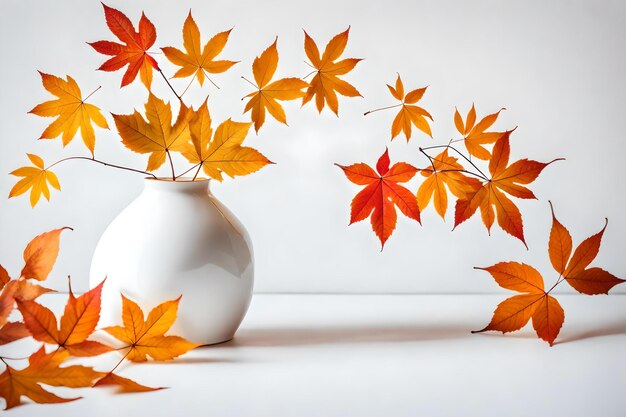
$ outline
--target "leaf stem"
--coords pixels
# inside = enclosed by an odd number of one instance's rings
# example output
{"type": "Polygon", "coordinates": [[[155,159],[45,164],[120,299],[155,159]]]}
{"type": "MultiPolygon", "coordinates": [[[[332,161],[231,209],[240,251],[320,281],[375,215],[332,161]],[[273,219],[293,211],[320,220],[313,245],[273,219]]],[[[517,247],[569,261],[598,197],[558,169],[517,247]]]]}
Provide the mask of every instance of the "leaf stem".
{"type": "Polygon", "coordinates": [[[199,165],[197,170],[195,174],[192,179],[192,181],[195,181],[201,170],[202,166],[202,164],[197,164],[199,165]]]}
{"type": "Polygon", "coordinates": [[[170,149],[165,149],[170,165],[172,177],[172,181],[176,181],[176,176],[172,158],[171,154],[169,150],[170,149]]]}
{"type": "Polygon", "coordinates": [[[481,174],[483,179],[488,182],[488,177],[467,157],[461,152],[457,149],[449,144],[447,145],[438,145],[426,147],[420,149],[426,150],[442,148],[447,148],[451,149],[468,162],[481,174]]]}
{"type": "Polygon", "coordinates": [[[177,176],[176,175],[176,179],[177,179],[183,176],[191,171],[197,167],[202,165],[200,164],[202,163],[197,163],[199,164],[194,165],[190,168],[185,171],[177,176]]]}
{"type": "Polygon", "coordinates": [[[254,83],[247,79],[246,77],[242,76],[241,77],[242,79],[246,81],[250,84],[256,89],[259,89],[259,87],[254,83]]]}
{"type": "Polygon", "coordinates": [[[159,67],[158,71],[161,75],[171,90],[179,100],[181,103],[183,102],[182,97],[178,94],[170,83],[169,81],[160,68],[159,67]]]}
{"type": "Polygon", "coordinates": [[[71,160],[85,160],[94,162],[105,166],[128,171],[139,173],[150,176],[156,179],[157,177],[153,173],[119,165],[113,164],[96,159],[92,157],[74,156],[72,157],[68,157],[57,161],[45,168],[46,170],[51,168],[63,162],[71,160]]]}
{"type": "Polygon", "coordinates": [[[181,100],[182,98],[191,86],[194,81],[195,80],[197,76],[197,72],[196,72],[187,86],[181,94],[180,96],[181,100]]]}
{"type": "Polygon", "coordinates": [[[83,104],[87,100],[94,94],[103,87],[101,86],[99,86],[86,97],[82,100],[83,104]]]}
{"type": "Polygon", "coordinates": [[[365,112],[364,115],[365,116],[371,113],[377,112],[379,111],[393,108],[398,107],[403,105],[403,103],[399,103],[399,104],[394,105],[376,109],[365,112]]]}

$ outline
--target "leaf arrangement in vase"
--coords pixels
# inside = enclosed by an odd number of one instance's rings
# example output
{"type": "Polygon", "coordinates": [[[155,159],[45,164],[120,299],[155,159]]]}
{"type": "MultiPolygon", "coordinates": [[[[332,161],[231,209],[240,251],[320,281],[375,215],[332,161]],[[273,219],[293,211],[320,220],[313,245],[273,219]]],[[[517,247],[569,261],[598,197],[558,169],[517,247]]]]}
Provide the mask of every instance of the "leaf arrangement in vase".
{"type": "MultiPolygon", "coordinates": [[[[148,157],[145,169],[123,166],[95,158],[96,133],[111,127],[100,108],[91,103],[98,88],[86,96],[71,75],[64,78],[40,72],[43,86],[55,98],[35,106],[30,113],[54,119],[41,135],[41,139],[60,138],[65,146],[79,133],[90,155],[66,157],[47,165],[38,155],[27,154],[31,164],[10,172],[18,178],[8,197],[29,193],[33,208],[43,197],[50,200],[51,188],[60,190],[60,183],[52,168],[71,160],[85,160],[158,178],[155,172],[165,166],[172,182],[204,175],[216,180],[251,174],[274,162],[257,150],[244,144],[252,125],[258,134],[269,117],[287,125],[286,102],[300,99],[303,106],[312,101],[319,113],[326,107],[339,116],[339,97],[361,97],[359,90],[343,78],[358,65],[362,58],[343,58],[349,39],[350,27],[330,39],[322,52],[308,32],[304,31],[304,53],[312,70],[305,78],[275,76],[279,64],[278,37],[251,62],[251,79],[241,77],[255,89],[243,98],[243,113],[249,120],[213,122],[207,100],[195,108],[186,104],[183,96],[196,81],[200,87],[209,82],[238,63],[221,57],[233,29],[222,31],[206,40],[190,11],[182,27],[182,48],[168,46],[161,48],[163,55],[157,57],[153,49],[157,41],[157,30],[143,12],[136,27],[124,13],[103,4],[106,24],[117,41],[101,40],[88,45],[108,58],[98,69],[121,74],[121,88],[139,80],[147,89],[145,105],[129,114],[113,114],[111,118],[125,148],[148,157]],[[163,71],[159,57],[163,56],[177,68],[172,78],[191,78],[186,88],[179,94],[163,71]],[[152,92],[153,77],[160,77],[178,102],[175,106],[152,92]],[[177,171],[172,155],[180,154],[189,164],[177,171]]],[[[424,166],[417,167],[402,161],[393,163],[386,148],[374,168],[365,163],[337,164],[350,182],[363,187],[351,201],[350,224],[368,219],[382,249],[396,228],[398,212],[420,223],[420,213],[431,204],[443,219],[454,201],[454,229],[478,213],[488,232],[496,222],[501,229],[526,245],[523,216],[513,199],[537,199],[528,186],[558,157],[547,163],[523,158],[510,163],[511,139],[515,130],[494,128],[502,109],[480,118],[473,104],[464,118],[457,109],[449,117],[459,136],[444,144],[413,146],[415,141],[431,140],[434,118],[427,109],[427,87],[408,89],[398,73],[394,85],[386,85],[395,104],[366,112],[365,116],[387,109],[398,109],[391,121],[390,140],[403,135],[413,152],[424,156],[424,166]],[[405,184],[416,177],[422,180],[414,191],[405,184]]],[[[496,310],[492,322],[482,330],[516,331],[532,319],[538,336],[552,345],[562,324],[562,310],[551,292],[563,279],[582,294],[606,293],[622,280],[598,268],[587,268],[597,252],[602,232],[590,243],[583,242],[570,261],[571,237],[555,218],[550,240],[550,258],[559,275],[556,285],[547,291],[538,272],[525,264],[503,263],[486,268],[502,287],[523,293],[503,302],[496,310]]],[[[27,375],[37,369],[59,368],[67,355],[104,353],[111,348],[88,339],[96,324],[82,337],[68,337],[63,316],[58,328],[51,312],[33,300],[47,289],[29,281],[45,279],[47,272],[22,273],[18,280],[11,280],[2,268],[3,291],[1,340],[5,343],[29,335],[58,349],[54,355],[42,350],[33,353],[30,365],[14,375],[27,375]],[[25,321],[6,322],[10,310],[14,299],[25,321]],[[37,317],[48,317],[54,328],[40,328],[37,317]]],[[[140,328],[146,329],[157,314],[167,318],[154,330],[131,331],[125,318],[124,326],[105,329],[123,343],[129,360],[168,359],[193,348],[194,344],[164,335],[174,318],[178,299],[157,306],[145,320],[138,306],[124,297],[124,315],[142,317],[140,328]],[[151,353],[138,349],[140,338],[174,346],[169,354],[151,353]]],[[[101,385],[114,384],[129,392],[149,389],[110,372],[89,374],[82,381],[101,385]]],[[[69,306],[88,305],[93,318],[99,298],[98,287],[76,298],[70,291],[69,306]]],[[[19,396],[9,396],[11,380],[6,371],[0,379],[0,391],[10,407],[19,404],[19,396]]],[[[29,395],[33,400],[61,400],[35,394],[29,395]]],[[[57,258],[54,243],[46,251],[49,258],[57,258]]],[[[45,256],[31,250],[29,256],[45,256]]]]}

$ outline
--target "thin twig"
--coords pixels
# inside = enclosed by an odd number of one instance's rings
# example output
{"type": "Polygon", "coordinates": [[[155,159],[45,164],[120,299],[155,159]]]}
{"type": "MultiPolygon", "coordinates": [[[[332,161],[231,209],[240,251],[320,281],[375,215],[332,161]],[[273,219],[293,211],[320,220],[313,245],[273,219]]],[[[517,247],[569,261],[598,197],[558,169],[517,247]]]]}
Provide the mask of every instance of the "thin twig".
{"type": "Polygon", "coordinates": [[[158,71],[162,76],[165,81],[171,90],[179,100],[182,104],[182,99],[180,95],[178,94],[170,83],[166,76],[164,74],[161,69],[158,69],[158,71]]]}
{"type": "Polygon", "coordinates": [[[156,179],[157,177],[152,173],[128,167],[113,164],[92,158],[89,157],[77,156],[70,157],[64,158],[52,164],[45,169],[49,169],[63,162],[70,160],[85,160],[95,162],[105,166],[128,171],[139,173],[150,176],[156,179]]]}
{"type": "Polygon", "coordinates": [[[459,150],[452,146],[448,145],[434,145],[436,146],[432,146],[423,148],[423,150],[446,148],[452,149],[454,151],[468,162],[482,175],[483,179],[487,181],[488,177],[469,159],[461,152],[459,150]]]}
{"type": "Polygon", "coordinates": [[[242,79],[246,81],[250,84],[256,89],[259,89],[259,87],[254,83],[247,79],[246,77],[242,76],[241,77],[242,79]]]}
{"type": "Polygon", "coordinates": [[[379,111],[393,108],[398,107],[403,105],[403,103],[401,103],[394,105],[385,107],[372,110],[365,112],[364,115],[365,116],[371,113],[373,113],[379,111]]]}
{"type": "Polygon", "coordinates": [[[103,87],[101,86],[99,86],[86,97],[82,100],[83,103],[99,90],[103,87]]]}
{"type": "Polygon", "coordinates": [[[177,176],[176,175],[176,179],[177,179],[183,176],[202,164],[203,163],[197,163],[199,164],[194,165],[190,168],[185,171],[177,176]]]}
{"type": "Polygon", "coordinates": [[[182,98],[188,90],[196,78],[197,74],[197,71],[192,78],[190,82],[181,94],[180,98],[181,97],[182,98]]]}
{"type": "Polygon", "coordinates": [[[202,166],[202,164],[199,164],[198,169],[192,179],[192,181],[195,181],[201,170],[202,166]]]}
{"type": "Polygon", "coordinates": [[[169,149],[165,149],[166,153],[169,160],[172,176],[172,181],[176,181],[176,177],[173,162],[172,157],[169,151],[169,149]]]}

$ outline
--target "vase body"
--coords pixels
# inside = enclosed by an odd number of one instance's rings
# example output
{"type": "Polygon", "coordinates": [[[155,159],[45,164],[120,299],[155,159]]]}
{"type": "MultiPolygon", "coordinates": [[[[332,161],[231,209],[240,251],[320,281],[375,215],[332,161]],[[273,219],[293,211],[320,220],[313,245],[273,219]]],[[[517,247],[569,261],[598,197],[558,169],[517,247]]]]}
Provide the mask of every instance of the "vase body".
{"type": "Polygon", "coordinates": [[[121,293],[138,303],[146,313],[158,304],[182,296],[178,311],[178,317],[170,332],[197,343],[214,344],[232,339],[246,312],[252,296],[254,268],[252,246],[246,230],[230,211],[211,194],[208,180],[196,181],[175,181],[146,179],[143,192],[115,218],[105,231],[96,247],[90,271],[90,284],[92,288],[106,278],[103,288],[100,326],[121,324],[121,293]]]}

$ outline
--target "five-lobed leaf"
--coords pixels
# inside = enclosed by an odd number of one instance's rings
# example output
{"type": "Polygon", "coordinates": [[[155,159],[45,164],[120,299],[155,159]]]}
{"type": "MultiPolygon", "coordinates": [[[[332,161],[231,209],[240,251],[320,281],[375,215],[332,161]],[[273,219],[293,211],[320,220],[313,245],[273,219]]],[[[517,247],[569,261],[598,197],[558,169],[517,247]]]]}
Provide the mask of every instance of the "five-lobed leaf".
{"type": "Polygon", "coordinates": [[[231,177],[246,175],[257,171],[272,162],[254,148],[241,146],[247,135],[252,123],[246,123],[236,122],[229,119],[220,124],[213,134],[212,123],[206,100],[197,111],[193,112],[193,117],[189,125],[190,130],[191,142],[186,144],[182,150],[182,154],[190,163],[199,165],[198,169],[202,168],[205,174],[218,181],[223,181],[223,173],[231,177]]]}
{"type": "Polygon", "coordinates": [[[251,110],[251,119],[254,123],[255,129],[257,133],[265,121],[266,111],[274,118],[283,124],[287,124],[287,119],[283,108],[279,101],[299,99],[305,95],[303,89],[309,87],[308,83],[298,78],[284,78],[271,82],[278,65],[279,56],[277,48],[277,37],[273,44],[268,47],[260,56],[256,57],[253,63],[253,73],[256,84],[258,90],[245,96],[250,98],[245,107],[244,114],[251,110]]]}
{"type": "Polygon", "coordinates": [[[63,146],[67,145],[75,136],[79,128],[83,141],[93,156],[95,145],[95,135],[93,127],[93,123],[102,128],[109,129],[108,123],[97,106],[84,102],[80,88],[74,79],[68,75],[65,80],[59,77],[39,72],[41,76],[43,85],[46,90],[59,98],[39,104],[28,112],[43,117],[56,117],[55,121],[50,124],[41,135],[39,139],[52,139],[62,135],[63,146]]]}
{"type": "Polygon", "coordinates": [[[432,121],[433,119],[429,112],[419,106],[415,105],[422,97],[426,91],[427,87],[415,89],[409,92],[405,96],[403,83],[398,73],[396,81],[395,87],[388,85],[387,86],[393,97],[401,102],[401,108],[392,122],[391,133],[392,140],[402,132],[403,132],[408,143],[412,135],[412,126],[414,126],[432,138],[432,133],[427,117],[432,121]]]}
{"type": "Polygon", "coordinates": [[[184,78],[193,75],[202,87],[206,73],[216,74],[224,72],[238,62],[232,61],[215,59],[223,50],[228,40],[231,30],[218,33],[207,42],[201,50],[201,44],[200,31],[190,11],[184,23],[182,33],[185,52],[173,47],[167,47],[161,48],[167,59],[175,65],[181,67],[173,76],[175,78],[184,78]]]}
{"type": "Polygon", "coordinates": [[[25,193],[30,190],[30,203],[32,207],[35,207],[42,195],[49,201],[50,197],[50,186],[60,191],[60,184],[57,176],[51,171],[44,166],[44,162],[42,158],[33,154],[26,154],[33,165],[34,166],[27,166],[16,169],[9,174],[21,178],[12,188],[9,193],[9,198],[16,197],[25,193]]]}
{"type": "Polygon", "coordinates": [[[327,44],[323,54],[321,56],[315,41],[304,31],[305,39],[304,45],[306,54],[315,70],[315,74],[311,81],[302,101],[303,105],[315,98],[316,107],[320,113],[326,104],[337,116],[339,111],[337,94],[349,97],[356,97],[361,95],[357,89],[353,86],[339,77],[353,70],[361,59],[353,58],[344,59],[337,61],[344,51],[348,41],[350,26],[347,30],[333,37],[327,44]]]}
{"type": "Polygon", "coordinates": [[[501,110],[495,113],[487,115],[476,124],[476,111],[473,104],[469,111],[464,122],[457,109],[455,110],[454,121],[456,129],[463,137],[464,143],[469,153],[479,159],[486,160],[490,160],[491,154],[483,145],[492,144],[499,140],[502,136],[507,134],[507,132],[486,132],[496,121],[501,110]]]}
{"type": "Polygon", "coordinates": [[[172,125],[172,113],[170,103],[166,103],[151,93],[145,105],[145,111],[146,119],[137,111],[130,115],[113,115],[116,126],[124,145],[132,151],[143,154],[149,153],[150,155],[147,166],[147,171],[153,171],[162,166],[166,159],[167,153],[171,151],[178,152],[185,150],[190,139],[189,128],[189,121],[194,113],[181,102],[178,117],[172,125]]]}
{"type": "Polygon", "coordinates": [[[144,320],[144,313],[137,304],[122,294],[122,316],[123,326],[113,326],[103,329],[114,337],[124,343],[128,349],[126,358],[134,362],[141,362],[146,361],[148,357],[158,361],[169,360],[181,355],[200,345],[200,344],[190,342],[179,336],[164,336],[176,320],[177,310],[180,297],[174,300],[167,301],[155,307],[144,320]]]}
{"type": "Polygon", "coordinates": [[[464,198],[466,194],[481,186],[480,181],[476,178],[470,177],[461,173],[465,169],[458,162],[457,158],[452,157],[448,153],[448,149],[446,149],[438,155],[432,158],[432,166],[421,170],[421,174],[426,177],[418,189],[417,195],[418,206],[422,212],[432,200],[437,213],[444,219],[448,204],[448,198],[447,189],[453,195],[458,198],[464,198]]]}
{"type": "Polygon", "coordinates": [[[112,348],[96,341],[87,340],[95,330],[100,317],[101,293],[104,280],[99,285],[76,298],[70,288],[68,300],[58,327],[56,318],[52,311],[37,302],[17,300],[17,305],[27,327],[34,339],[42,342],[55,345],[68,351],[74,356],[93,356],[111,351],[112,348]]]}
{"type": "Polygon", "coordinates": [[[505,194],[524,199],[536,199],[534,193],[524,186],[535,180],[544,168],[556,160],[546,163],[525,159],[519,160],[509,165],[510,144],[509,137],[512,131],[508,131],[498,139],[494,147],[489,166],[491,177],[480,186],[475,188],[457,201],[455,209],[455,227],[471,217],[480,209],[482,220],[489,232],[496,218],[500,227],[506,232],[520,240],[527,246],[525,241],[522,216],[516,205],[505,194]]]}
{"type": "Polygon", "coordinates": [[[366,186],[352,199],[350,224],[363,220],[371,216],[372,229],[380,240],[382,249],[395,228],[397,219],[396,206],[405,216],[420,222],[420,211],[415,196],[408,189],[398,184],[409,181],[419,170],[408,163],[399,162],[390,167],[390,161],[387,149],[379,159],[376,166],[376,171],[364,163],[359,163],[348,166],[336,165],[340,167],[348,179],[355,184],[366,186]]]}
{"type": "Polygon", "coordinates": [[[128,65],[121,82],[121,88],[133,82],[139,73],[141,80],[148,90],[150,90],[153,74],[152,69],[160,70],[157,62],[150,54],[149,50],[154,44],[156,40],[156,29],[150,20],[142,13],[137,32],[128,17],[118,10],[103,4],[107,26],[111,31],[123,44],[109,41],[99,41],[88,44],[101,54],[113,56],[97,69],[109,72],[118,70],[128,65]]]}

